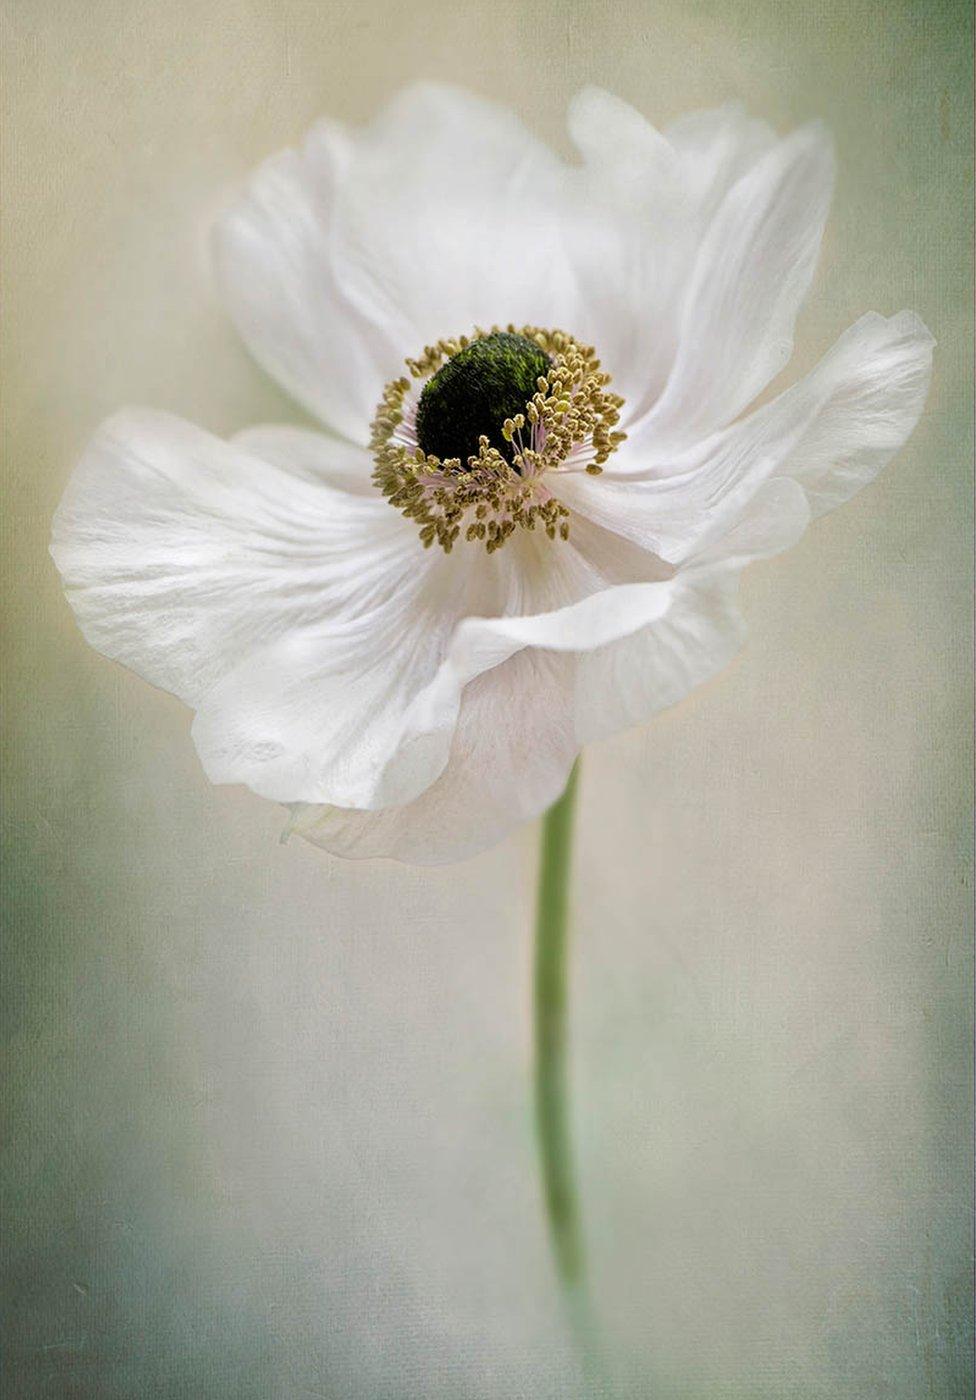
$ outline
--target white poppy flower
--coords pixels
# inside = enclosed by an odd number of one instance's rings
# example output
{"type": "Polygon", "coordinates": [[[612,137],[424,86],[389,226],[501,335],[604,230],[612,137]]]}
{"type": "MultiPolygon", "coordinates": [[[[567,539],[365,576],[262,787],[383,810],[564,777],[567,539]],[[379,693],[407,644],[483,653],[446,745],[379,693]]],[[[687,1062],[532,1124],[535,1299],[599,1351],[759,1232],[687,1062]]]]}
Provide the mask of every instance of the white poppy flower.
{"type": "Polygon", "coordinates": [[[226,442],[166,414],[128,409],[101,426],[73,475],[55,521],[52,551],[88,641],[194,707],[193,737],[208,776],[292,806],[294,829],[339,854],[439,863],[477,851],[554,802],[585,742],[646,719],[725,666],[742,639],[735,587],[743,565],[794,543],[810,520],[869,482],[914,428],[926,393],[933,340],[914,314],[862,317],[804,380],[742,417],[789,358],[796,312],[812,278],[831,192],[833,161],[828,134],[814,123],[781,140],[735,106],[687,117],[660,133],[621,100],[589,88],[571,103],[568,130],[582,160],[564,163],[498,106],[453,89],[425,84],[405,91],[364,131],[320,122],[301,146],[266,161],[216,229],[216,272],[232,318],[260,364],[330,431],[259,426],[226,442]]]}

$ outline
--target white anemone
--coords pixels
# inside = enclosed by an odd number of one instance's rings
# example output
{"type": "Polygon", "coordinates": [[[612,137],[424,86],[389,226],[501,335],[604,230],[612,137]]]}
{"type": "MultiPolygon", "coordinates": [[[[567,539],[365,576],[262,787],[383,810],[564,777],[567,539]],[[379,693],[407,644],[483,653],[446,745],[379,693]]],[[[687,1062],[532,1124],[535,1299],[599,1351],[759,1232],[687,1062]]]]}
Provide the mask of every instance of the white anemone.
{"type": "MultiPolygon", "coordinates": [[[[255,427],[226,442],[164,413],[126,409],[99,428],[70,481],[54,525],[52,552],[87,640],[194,707],[193,738],[208,776],[292,806],[293,827],[339,854],[439,863],[477,851],[558,798],[580,746],[669,706],[728,662],[743,638],[735,591],[742,566],[794,543],[812,516],[839,504],[872,478],[913,429],[926,395],[933,340],[914,314],[866,315],[847,331],[806,379],[742,416],[791,355],[794,320],[814,270],[832,187],[832,146],[818,123],[782,139],[734,106],[686,117],[660,133],[621,100],[589,88],[571,103],[568,128],[581,160],[564,163],[505,111],[463,92],[425,84],[405,91],[364,131],[320,122],[301,147],[268,160],[216,229],[216,272],[231,315],[254,356],[328,431],[255,427]],[[609,395],[601,451],[591,425],[555,458],[489,456],[487,496],[465,497],[442,529],[444,492],[471,488],[474,459],[417,466],[417,393],[480,327],[542,328],[540,345],[593,347],[595,395],[609,395]],[[376,477],[378,446],[392,436],[401,478],[376,477]]],[[[548,395],[553,413],[576,413],[572,376],[548,395]]]]}

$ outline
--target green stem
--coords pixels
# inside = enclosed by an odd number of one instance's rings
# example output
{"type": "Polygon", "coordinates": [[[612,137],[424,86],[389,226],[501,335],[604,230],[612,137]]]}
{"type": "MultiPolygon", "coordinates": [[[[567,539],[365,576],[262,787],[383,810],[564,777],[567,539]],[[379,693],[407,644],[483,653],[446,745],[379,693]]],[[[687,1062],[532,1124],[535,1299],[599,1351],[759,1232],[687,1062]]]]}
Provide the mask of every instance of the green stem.
{"type": "Polygon", "coordinates": [[[572,1169],[566,1096],[567,919],[573,812],[579,764],[575,765],[564,793],[544,817],[537,905],[534,980],[535,1040],[535,1105],[542,1177],[554,1258],[561,1281],[570,1293],[579,1294],[583,1277],[583,1256],[578,1207],[572,1169]]]}

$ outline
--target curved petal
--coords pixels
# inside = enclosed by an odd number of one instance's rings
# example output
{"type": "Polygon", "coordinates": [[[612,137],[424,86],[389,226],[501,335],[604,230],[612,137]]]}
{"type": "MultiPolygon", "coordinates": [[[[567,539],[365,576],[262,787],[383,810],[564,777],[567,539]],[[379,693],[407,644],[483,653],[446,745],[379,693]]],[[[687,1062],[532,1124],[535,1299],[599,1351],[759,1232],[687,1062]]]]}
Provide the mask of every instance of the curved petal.
{"type": "Polygon", "coordinates": [[[552,491],[571,511],[665,560],[677,562],[689,555],[703,527],[705,506],[699,482],[685,478],[653,477],[635,472],[631,475],[617,475],[607,468],[602,475],[594,478],[583,473],[566,473],[554,478],[552,491]]]}
{"type": "Polygon", "coordinates": [[[670,146],[634,110],[593,88],[582,93],[569,109],[572,133],[585,159],[580,167],[565,165],[506,110],[463,91],[436,84],[420,84],[402,92],[362,137],[336,206],[334,256],[347,292],[367,318],[387,326],[405,354],[440,337],[494,324],[525,323],[561,327],[595,346],[633,412],[662,384],[674,348],[667,329],[675,320],[668,307],[680,282],[674,251],[684,226],[681,193],[672,176],[678,161],[670,146]]]}
{"type": "Polygon", "coordinates": [[[252,651],[326,613],[341,614],[374,606],[394,580],[417,573],[417,535],[380,499],[361,499],[294,475],[285,461],[265,461],[167,414],[129,409],[103,423],[72,475],[53,523],[51,551],[84,634],[94,647],[193,705],[252,651]]]}
{"type": "Polygon", "coordinates": [[[582,473],[567,474],[554,485],[554,492],[568,508],[650,552],[673,568],[694,557],[706,544],[736,523],[762,482],[775,470],[776,458],[770,455],[722,452],[716,447],[710,456],[701,448],[681,459],[682,465],[667,475],[635,472],[618,476],[609,471],[594,479],[582,473]]]}
{"type": "Polygon", "coordinates": [[[368,444],[370,423],[385,383],[399,372],[405,354],[417,352],[390,339],[383,322],[365,318],[347,298],[333,251],[336,192],[353,160],[353,138],[334,123],[320,122],[309,134],[300,151],[288,150],[266,161],[252,177],[242,197],[219,218],[214,231],[215,270],[222,297],[243,340],[262,367],[311,413],[355,443],[368,444]]]}
{"type": "Polygon", "coordinates": [[[718,131],[681,132],[668,141],[628,105],[597,89],[584,89],[571,104],[568,123],[584,163],[577,169],[561,163],[507,111],[458,89],[426,82],[402,91],[370,127],[354,134],[324,121],[314,128],[299,152],[288,151],[266,162],[216,229],[217,273],[231,313],[256,358],[307,408],[348,437],[363,444],[382,385],[428,342],[481,325],[531,322],[563,326],[595,344],[625,399],[627,418],[641,417],[659,395],[676,355],[678,300],[699,240],[706,170],[714,190],[756,145],[755,125],[726,116],[718,131]]]}
{"type": "Polygon", "coordinates": [[[459,618],[498,607],[497,572],[484,550],[445,555],[438,550],[423,551],[414,533],[412,551],[404,556],[404,569],[391,575],[377,605],[353,612],[337,612],[288,631],[246,657],[202,698],[193,726],[193,737],[206,774],[214,783],[244,783],[260,795],[283,802],[330,802],[345,806],[379,807],[412,799],[429,786],[445,763],[457,712],[457,695],[426,728],[412,723],[413,710],[437,674],[459,618]]]}
{"type": "Polygon", "coordinates": [[[832,191],[833,158],[830,140],[820,123],[811,123],[774,147],[731,187],[723,200],[701,244],[683,310],[678,353],[665,390],[642,424],[630,430],[657,453],[686,445],[726,425],[750,403],[791,357],[794,320],[813,273],[832,191]]]}
{"type": "MultiPolygon", "coordinates": [[[[609,203],[594,198],[600,187],[563,164],[507,110],[446,84],[422,83],[402,91],[369,127],[353,133],[324,122],[314,128],[299,152],[288,151],[269,160],[254,175],[244,197],[218,223],[215,238],[217,276],[232,316],[253,354],[307,409],[354,441],[364,443],[384,383],[401,371],[404,360],[438,338],[497,323],[560,325],[603,346],[619,312],[630,312],[622,263],[637,235],[619,228],[609,203]],[[587,269],[603,273],[603,297],[584,297],[580,279],[587,269]]],[[[626,372],[634,358],[611,343],[616,369],[626,372]]]]}
{"type": "Polygon", "coordinates": [[[295,808],[290,828],[311,842],[341,856],[354,858],[387,857],[418,864],[439,864],[466,858],[497,843],[512,827],[543,812],[562,792],[578,748],[572,722],[572,674],[576,658],[525,650],[471,683],[464,693],[449,759],[441,775],[414,802],[373,812],[330,806],[306,806],[295,808]]]}
{"type": "MultiPolygon", "coordinates": [[[[552,608],[621,580],[656,577],[662,566],[642,552],[615,548],[603,532],[582,522],[578,544],[554,547],[530,536],[492,557],[477,545],[446,555],[421,549],[415,530],[379,497],[361,497],[324,484],[330,440],[302,434],[301,446],[315,449],[314,474],[290,474],[289,433],[264,435],[262,458],[166,415],[131,411],[107,422],[95,437],[69,484],[55,522],[52,550],[88,641],[198,708],[193,734],[206,770],[215,781],[243,782],[276,800],[331,800],[347,806],[377,806],[413,798],[434,780],[446,761],[463,685],[546,632],[547,610],[509,639],[503,619],[483,625],[501,629],[501,642],[471,651],[456,642],[470,616],[552,608]]],[[[352,449],[338,445],[341,470],[352,449]]]]}
{"type": "Polygon", "coordinates": [[[608,91],[589,85],[579,91],[570,102],[567,119],[569,132],[586,165],[601,176],[604,187],[613,189],[621,203],[641,208],[665,222],[680,213],[683,201],[679,178],[679,164],[672,143],[632,106],[608,91]]]}
{"type": "Polygon", "coordinates": [[[578,658],[575,723],[581,745],[648,721],[658,711],[674,704],[727,666],[742,645],[746,628],[737,604],[738,583],[734,575],[723,573],[685,579],[673,591],[667,612],[659,620],[627,637],[578,658]]]}
{"type": "Polygon", "coordinates": [[[792,476],[805,488],[815,514],[842,502],[873,477],[908,437],[921,412],[929,384],[933,339],[916,315],[903,312],[889,319],[870,313],[848,330],[809,375],[754,413],[677,458],[670,472],[634,471],[616,476],[611,464],[599,478],[575,474],[558,479],[559,498],[576,511],[676,564],[693,556],[733,525],[764,481],[774,476],[792,476]]]}
{"type": "Polygon", "coordinates": [[[746,564],[781,553],[797,543],[813,517],[806,494],[798,483],[786,477],[776,477],[761,484],[745,505],[730,528],[714,532],[705,539],[694,557],[682,572],[684,577],[719,572],[740,571],[746,564]]]}
{"type": "Polygon", "coordinates": [[[673,704],[722,670],[733,658],[745,638],[745,626],[737,605],[738,577],[745,564],[789,548],[800,538],[811,516],[805,497],[797,484],[784,478],[762,486],[735,527],[722,540],[720,546],[703,552],[693,564],[674,577],[669,593],[668,606],[654,621],[629,636],[578,657],[574,725],[581,745],[646,721],[659,711],[673,704]]]}
{"type": "Polygon", "coordinates": [[[918,315],[905,311],[889,318],[869,313],[848,329],[807,377],[730,430],[724,448],[745,456],[776,456],[778,473],[790,476],[803,487],[816,516],[844,502],[873,479],[908,438],[919,419],[928,392],[935,341],[918,315]]]}
{"type": "Polygon", "coordinates": [[[333,256],[348,296],[371,322],[387,326],[402,355],[416,355],[425,344],[481,326],[511,322],[550,325],[559,310],[571,326],[578,297],[562,241],[567,222],[560,205],[561,167],[553,154],[508,111],[487,100],[444,84],[422,83],[403,90],[358,138],[355,159],[339,192],[335,212],[333,256]]]}
{"type": "Polygon", "coordinates": [[[577,256],[575,262],[587,301],[601,307],[600,333],[595,342],[625,400],[624,426],[640,421],[663,390],[678,346],[681,303],[705,229],[731,186],[775,144],[776,136],[766,123],[747,117],[739,103],[681,118],[660,134],[638,111],[612,94],[587,86],[570,102],[569,132],[584,160],[584,208],[576,217],[584,224],[592,209],[611,204],[616,228],[593,242],[599,251],[591,258],[577,256]]]}
{"type": "Polygon", "coordinates": [[[624,424],[640,416],[661,392],[673,361],[677,343],[677,305],[697,242],[696,210],[682,177],[681,163],[672,145],[635,109],[612,94],[594,87],[586,87],[571,100],[568,115],[569,133],[584,161],[580,188],[582,200],[571,248],[585,304],[599,310],[599,323],[591,330],[586,327],[625,402],[624,424]],[[583,236],[588,223],[593,225],[589,240],[583,236]]]}
{"type": "Polygon", "coordinates": [[[366,496],[376,496],[377,489],[372,482],[374,459],[367,450],[354,444],[311,430],[287,424],[268,424],[249,427],[235,434],[230,441],[245,451],[308,481],[366,496]]]}
{"type": "Polygon", "coordinates": [[[735,532],[725,559],[706,558],[675,579],[657,585],[611,588],[579,605],[540,617],[496,621],[468,620],[465,638],[453,644],[455,667],[465,665],[460,653],[495,644],[503,654],[514,641],[526,644],[474,678],[464,689],[450,756],[439,778],[414,801],[374,811],[312,805],[296,807],[290,829],[338,855],[356,857],[386,856],[427,865],[460,859],[494,843],[512,827],[544,811],[562,790],[575,754],[584,743],[647,719],[656,711],[674,703],[726,665],[740,644],[745,630],[735,600],[738,573],[745,563],[793,544],[810,516],[802,492],[793,482],[781,481],[768,485],[735,532]]]}
{"type": "MultiPolygon", "coordinates": [[[[676,583],[673,579],[659,582],[623,584],[600,590],[576,602],[541,614],[487,618],[467,617],[457,625],[441,665],[429,685],[415,697],[404,717],[400,746],[387,766],[385,790],[341,805],[375,807],[410,801],[427,785],[417,782],[418,767],[427,767],[427,784],[445,768],[465,686],[524,651],[537,649],[556,654],[573,655],[595,649],[634,632],[667,612],[676,583]]],[[[533,715],[526,720],[533,728],[541,722],[533,715]]]]}
{"type": "Polygon", "coordinates": [[[581,521],[580,541],[566,545],[525,534],[491,557],[479,545],[459,546],[450,556],[418,549],[412,574],[376,608],[354,616],[327,617],[289,632],[250,656],[205,695],[192,730],[206,772],[213,782],[242,782],[263,796],[284,802],[322,803],[371,810],[410,803],[435,781],[447,763],[465,686],[528,647],[571,653],[634,629],[664,604],[655,591],[667,584],[618,580],[656,578],[668,572],[646,552],[615,548],[604,532],[581,521]]]}
{"type": "Polygon", "coordinates": [[[740,103],[732,102],[717,108],[688,114],[666,127],[664,135],[679,159],[680,179],[703,225],[709,223],[730,187],[776,144],[776,134],[767,123],[748,116],[740,103]]]}

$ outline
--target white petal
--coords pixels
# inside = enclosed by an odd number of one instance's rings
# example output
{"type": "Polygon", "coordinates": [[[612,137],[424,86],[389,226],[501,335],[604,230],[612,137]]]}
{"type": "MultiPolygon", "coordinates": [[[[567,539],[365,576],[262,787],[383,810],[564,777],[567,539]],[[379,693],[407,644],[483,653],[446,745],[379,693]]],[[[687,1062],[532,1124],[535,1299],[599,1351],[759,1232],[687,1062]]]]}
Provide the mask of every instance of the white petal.
{"type": "Polygon", "coordinates": [[[673,704],[724,668],[736,654],[745,636],[745,626],[736,602],[737,579],[728,573],[683,579],[673,588],[666,613],[659,620],[630,636],[580,657],[578,665],[575,723],[580,742],[584,744],[647,721],[653,714],[673,704]]]}
{"type": "MultiPolygon", "coordinates": [[[[425,864],[460,859],[496,842],[513,826],[545,810],[562,789],[575,754],[585,742],[634,723],[675,702],[729,662],[745,631],[735,604],[736,578],[743,563],[791,544],[810,517],[802,492],[792,481],[771,482],[737,528],[728,558],[703,561],[683,575],[660,583],[608,588],[574,605],[545,614],[517,619],[468,619],[457,631],[448,663],[456,681],[484,666],[465,687],[449,759],[439,778],[415,801],[377,811],[311,806],[297,809],[292,828],[308,839],[342,856],[385,856],[425,864]]],[[[446,664],[430,691],[445,682],[446,664]]]]}
{"type": "Polygon", "coordinates": [[[868,313],[847,331],[807,377],[729,431],[729,445],[742,454],[776,456],[778,472],[794,478],[805,489],[815,516],[841,504],[873,479],[909,436],[920,416],[929,387],[934,340],[922,321],[907,310],[890,318],[868,313]]]}
{"type": "Polygon", "coordinates": [[[639,112],[610,93],[588,86],[573,99],[569,112],[569,132],[583,157],[588,179],[586,209],[577,218],[584,226],[590,210],[610,201],[615,208],[615,236],[603,236],[599,254],[587,259],[581,235],[573,236],[575,261],[588,301],[600,305],[603,322],[596,344],[625,400],[625,426],[640,419],[660,394],[673,363],[678,341],[680,307],[704,232],[729,188],[775,144],[776,136],[766,123],[747,117],[739,104],[689,115],[659,133],[639,112]]]}
{"type": "Polygon", "coordinates": [[[678,187],[678,164],[673,146],[640,112],[614,94],[593,86],[586,86],[572,99],[568,112],[569,134],[586,163],[601,173],[605,184],[616,187],[623,201],[643,204],[650,212],[656,208],[663,219],[671,212],[660,206],[673,204],[681,196],[678,187]]]}
{"type": "Polygon", "coordinates": [[[418,798],[409,804],[371,812],[334,807],[309,806],[295,810],[292,828],[311,842],[341,856],[359,858],[383,856],[418,864],[439,864],[465,858],[498,842],[512,827],[541,813],[561,794],[577,751],[571,711],[573,658],[525,650],[474,681],[465,690],[449,760],[441,776],[418,798]]]}
{"type": "Polygon", "coordinates": [[[703,447],[679,460],[680,465],[666,474],[632,472],[616,476],[610,469],[595,479],[582,473],[568,474],[554,482],[554,492],[568,508],[643,548],[674,567],[695,556],[707,542],[733,526],[776,464],[774,458],[719,450],[713,438],[710,456],[703,447]]]}
{"type": "Polygon", "coordinates": [[[487,629],[545,646],[516,651],[498,665],[481,673],[465,687],[449,761],[438,779],[414,802],[373,811],[309,805],[296,810],[291,829],[338,855],[358,857],[387,856],[426,865],[460,859],[493,844],[513,826],[543,812],[562,790],[575,754],[583,743],[634,723],[675,702],[727,664],[739,646],[745,629],[735,603],[737,573],[744,563],[790,545],[809,517],[803,494],[791,481],[771,483],[735,532],[734,556],[720,561],[707,560],[670,582],[630,589],[613,589],[556,615],[521,619],[522,627],[471,620],[465,626],[472,646],[487,629]],[[601,640],[637,624],[631,636],[600,645],[601,640]]]}
{"type": "Polygon", "coordinates": [[[286,152],[265,163],[216,230],[217,271],[231,313],[255,356],[304,406],[351,439],[364,444],[382,384],[400,371],[403,359],[440,337],[496,323],[559,325],[597,346],[633,416],[649,406],[665,382],[675,351],[676,306],[694,246],[688,235],[691,208],[677,177],[679,159],[671,145],[630,107],[590,88],[573,103],[569,120],[585,164],[567,167],[509,113],[473,95],[438,84],[419,84],[402,92],[369,128],[352,134],[325,122],[314,128],[300,152],[286,152]]]}
{"type": "Polygon", "coordinates": [[[707,224],[731,186],[776,143],[776,135],[766,122],[748,117],[740,103],[734,102],[718,108],[688,114],[667,127],[663,133],[679,157],[681,182],[695,205],[699,219],[707,224]]]}
{"type": "Polygon", "coordinates": [[[313,128],[300,151],[286,151],[266,161],[253,175],[243,196],[218,220],[214,235],[215,267],[222,295],[239,332],[258,362],[313,414],[354,442],[367,444],[371,419],[385,383],[399,372],[404,355],[415,352],[390,339],[382,323],[372,323],[348,300],[333,253],[336,192],[353,158],[352,138],[339,127],[323,122],[313,128]]]}
{"type": "Polygon", "coordinates": [[[615,390],[625,398],[624,418],[629,422],[649,407],[664,386],[677,345],[677,307],[696,244],[695,210],[682,177],[681,163],[672,145],[635,109],[606,91],[587,86],[570,103],[568,118],[569,132],[584,160],[580,190],[582,201],[574,216],[569,248],[586,306],[599,314],[596,322],[566,328],[591,338],[613,378],[615,390]]]}
{"type": "Polygon", "coordinates": [[[698,491],[683,480],[677,489],[670,487],[668,478],[662,480],[636,473],[632,476],[617,475],[606,468],[602,475],[594,478],[582,473],[561,474],[553,480],[552,491],[570,510],[665,560],[679,561],[690,553],[702,528],[703,514],[698,491]]]}
{"type": "Polygon", "coordinates": [[[595,346],[633,412],[662,384],[673,352],[671,304],[681,283],[673,253],[684,206],[670,173],[678,167],[674,151],[639,115],[615,99],[590,89],[575,101],[570,112],[571,129],[585,156],[583,167],[565,165],[503,108],[449,87],[423,83],[401,93],[361,139],[337,204],[333,253],[346,292],[370,320],[386,325],[405,354],[438,338],[498,323],[556,325],[595,346]]]}
{"type": "Polygon", "coordinates": [[[773,148],[730,188],[702,241],[683,312],[678,353],[665,392],[634,435],[657,446],[681,447],[731,422],[789,360],[796,312],[811,280],[829,204],[833,178],[833,151],[823,127],[813,122],[773,148]]]}
{"type": "Polygon", "coordinates": [[[807,377],[746,418],[675,459],[675,467],[614,475],[613,458],[602,476],[571,475],[558,479],[558,495],[570,507],[675,564],[699,553],[734,524],[763,482],[776,475],[793,477],[805,488],[815,515],[842,502],[873,478],[907,438],[921,413],[929,383],[933,339],[914,313],[904,312],[888,319],[870,313],[850,328],[807,377]]]}
{"type": "Polygon", "coordinates": [[[733,530],[722,540],[720,549],[705,551],[693,565],[675,576],[668,589],[668,605],[655,620],[632,635],[580,656],[578,661],[575,718],[577,737],[582,744],[648,720],[658,711],[673,704],[723,669],[738,651],[746,632],[736,601],[739,573],[744,565],[790,547],[801,535],[811,515],[802,490],[792,481],[778,480],[762,486],[733,530]]]}
{"type": "Polygon", "coordinates": [[[493,557],[477,545],[461,545],[449,556],[421,549],[381,605],[359,616],[327,616],[307,627],[295,628],[248,658],[203,698],[192,731],[206,772],[213,782],[242,782],[264,796],[284,802],[322,803],[371,810],[410,803],[437,779],[447,763],[465,686],[528,647],[572,653],[637,628],[663,604],[655,583],[612,584],[620,578],[657,578],[668,571],[644,552],[615,549],[603,533],[583,522],[578,546],[522,534],[493,557]]]}
{"type": "MultiPolygon", "coordinates": [[[[675,583],[668,581],[630,584],[606,588],[574,603],[540,614],[487,618],[467,617],[456,626],[444,659],[430,684],[416,696],[403,718],[398,752],[389,760],[383,789],[337,805],[371,808],[410,801],[446,766],[464,687],[524,651],[534,649],[571,656],[600,647],[636,631],[667,612],[675,583]],[[426,784],[419,781],[423,765],[427,768],[426,784]]],[[[549,716],[523,710],[526,725],[536,734],[545,734],[549,716]]],[[[558,715],[559,696],[553,695],[550,700],[558,715]]]]}
{"type": "MultiPolygon", "coordinates": [[[[524,537],[493,558],[475,545],[449,555],[421,549],[415,530],[379,497],[360,497],[324,484],[329,439],[301,437],[318,454],[308,479],[287,473],[289,434],[264,436],[261,458],[166,415],[130,411],[105,424],[80,462],[57,515],[52,548],[72,603],[90,643],[198,708],[193,734],[206,770],[214,781],[244,782],[268,797],[371,807],[412,800],[436,778],[447,760],[463,686],[528,645],[572,649],[589,644],[586,626],[574,631],[572,606],[552,609],[622,579],[658,577],[662,566],[642,552],[616,549],[601,531],[582,522],[577,546],[524,537]],[[492,617],[505,610],[535,611],[521,621],[492,617]]],[[[638,625],[606,599],[593,636],[638,625]]],[[[351,450],[340,446],[341,469],[351,450]]]]}
{"type": "Polygon", "coordinates": [[[369,496],[378,494],[371,480],[374,464],[373,456],[366,450],[354,444],[313,431],[286,424],[270,424],[250,427],[235,434],[231,440],[244,451],[280,467],[286,472],[312,482],[320,482],[337,489],[369,496]]]}
{"type": "Polygon", "coordinates": [[[285,465],[262,460],[167,414],[129,409],[103,424],[76,467],[54,521],[51,550],[84,634],[93,646],[193,705],[252,650],[328,611],[362,608],[381,590],[388,575],[412,570],[417,551],[416,536],[382,500],[358,498],[297,477],[285,465]]]}
{"type": "MultiPolygon", "coordinates": [[[[497,572],[484,550],[424,551],[412,527],[413,542],[371,607],[331,612],[306,626],[293,628],[247,658],[202,698],[193,727],[193,737],[208,778],[217,783],[244,783],[260,795],[283,802],[326,802],[369,809],[411,800],[434,781],[447,759],[460,694],[450,681],[441,690],[442,703],[435,710],[425,701],[460,618],[498,607],[497,572]]],[[[358,563],[365,571],[374,567],[366,554],[358,563]]],[[[398,520],[384,500],[381,508],[398,520]]]]}
{"type": "Polygon", "coordinates": [[[786,477],[775,477],[762,483],[747,502],[730,528],[714,531],[702,544],[689,564],[682,572],[686,576],[694,574],[735,571],[757,560],[770,557],[791,548],[801,537],[813,516],[806,494],[798,483],[786,477]]]}
{"type": "Polygon", "coordinates": [[[560,163],[509,111],[459,89],[430,83],[413,86],[400,93],[361,137],[336,208],[333,256],[345,291],[369,320],[386,326],[405,356],[438,339],[496,323],[572,324],[579,299],[564,251],[565,219],[559,197],[562,180],[560,163]]]}

